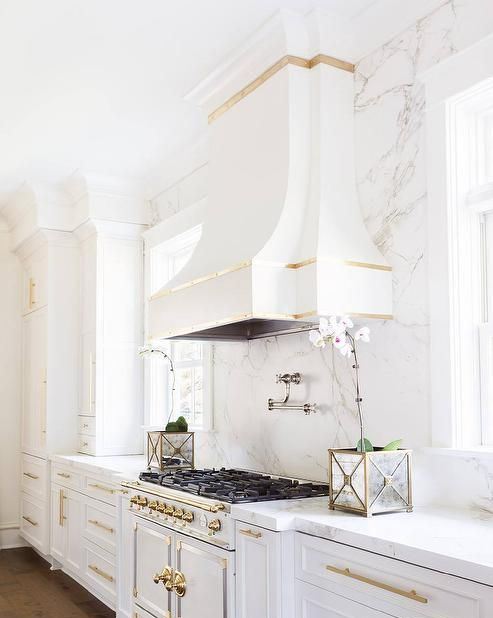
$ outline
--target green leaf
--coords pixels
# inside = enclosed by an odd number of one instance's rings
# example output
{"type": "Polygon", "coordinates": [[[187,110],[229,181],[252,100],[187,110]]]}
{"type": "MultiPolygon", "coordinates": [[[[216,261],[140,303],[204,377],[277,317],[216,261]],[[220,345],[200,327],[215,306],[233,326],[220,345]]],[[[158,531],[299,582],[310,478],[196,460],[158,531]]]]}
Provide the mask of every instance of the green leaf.
{"type": "Polygon", "coordinates": [[[362,444],[360,439],[357,444],[357,451],[360,452],[370,452],[374,451],[374,448],[371,442],[366,438],[364,438],[364,449],[361,448],[362,444]]]}
{"type": "Polygon", "coordinates": [[[391,442],[384,446],[382,450],[385,451],[391,451],[398,450],[402,441],[402,439],[398,439],[391,442]]]}

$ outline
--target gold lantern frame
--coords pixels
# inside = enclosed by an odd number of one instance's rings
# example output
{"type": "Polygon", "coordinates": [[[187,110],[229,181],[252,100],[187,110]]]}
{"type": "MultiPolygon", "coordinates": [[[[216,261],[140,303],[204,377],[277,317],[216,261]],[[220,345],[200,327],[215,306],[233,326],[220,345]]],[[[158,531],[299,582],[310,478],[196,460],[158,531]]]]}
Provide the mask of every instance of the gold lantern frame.
{"type": "Polygon", "coordinates": [[[162,472],[169,470],[192,469],[195,467],[195,443],[194,432],[177,432],[155,431],[147,431],[147,468],[156,469],[162,472]],[[166,465],[164,460],[168,459],[181,459],[182,463],[166,465]]]}

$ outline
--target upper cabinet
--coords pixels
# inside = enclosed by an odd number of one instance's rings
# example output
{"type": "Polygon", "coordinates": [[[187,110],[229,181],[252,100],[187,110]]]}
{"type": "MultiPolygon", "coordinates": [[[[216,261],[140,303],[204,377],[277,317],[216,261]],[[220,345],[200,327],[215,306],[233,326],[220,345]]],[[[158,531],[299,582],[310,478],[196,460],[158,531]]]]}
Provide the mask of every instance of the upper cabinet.
{"type": "Polygon", "coordinates": [[[114,224],[93,222],[85,225],[77,231],[80,239],[81,261],[81,314],[79,396],[79,427],[78,450],[83,453],[97,455],[140,454],[143,448],[142,432],[141,427],[143,423],[142,362],[138,355],[138,347],[143,343],[143,244],[141,238],[143,226],[130,224],[114,224]]]}
{"type": "Polygon", "coordinates": [[[79,250],[76,238],[69,232],[40,231],[21,244],[18,251],[23,267],[24,286],[22,359],[23,365],[23,380],[22,449],[24,453],[45,458],[50,452],[64,452],[75,450],[77,437],[77,387],[79,332],[79,250]]]}

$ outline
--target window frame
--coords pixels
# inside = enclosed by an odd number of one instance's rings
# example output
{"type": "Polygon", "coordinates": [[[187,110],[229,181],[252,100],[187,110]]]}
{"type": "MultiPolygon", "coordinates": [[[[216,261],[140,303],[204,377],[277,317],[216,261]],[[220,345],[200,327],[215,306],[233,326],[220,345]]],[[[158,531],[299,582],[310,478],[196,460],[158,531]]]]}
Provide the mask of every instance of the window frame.
{"type": "MultiPolygon", "coordinates": [[[[470,242],[480,221],[473,198],[477,195],[479,178],[474,172],[476,166],[478,125],[470,122],[473,116],[479,117],[479,110],[474,105],[482,91],[491,90],[493,83],[493,37],[487,37],[472,47],[440,63],[419,77],[425,86],[426,100],[426,138],[428,206],[430,331],[430,375],[431,435],[433,447],[482,452],[492,448],[480,445],[484,438],[481,434],[482,414],[480,402],[479,332],[468,340],[464,335],[470,325],[464,318],[464,306],[468,299],[466,289],[458,284],[469,274],[468,285],[478,299],[478,280],[470,274],[475,271],[479,280],[481,271],[478,265],[480,250],[470,242]],[[476,411],[474,423],[470,422],[471,397],[475,398],[476,411]],[[461,149],[468,143],[469,164],[461,161],[465,153],[461,149]],[[472,371],[466,371],[467,363],[474,365],[472,371]],[[471,269],[475,262],[477,270],[471,269]]],[[[482,311],[480,299],[473,310],[482,311]]]]}
{"type": "MultiPolygon", "coordinates": [[[[157,292],[155,279],[170,280],[177,273],[170,273],[170,266],[165,257],[185,249],[187,245],[198,241],[205,208],[205,200],[201,200],[182,211],[144,232],[145,252],[145,288],[146,292],[145,315],[145,329],[146,339],[172,356],[171,346],[180,342],[160,341],[152,341],[148,339],[148,299],[157,292]],[[163,257],[161,262],[154,260],[153,256],[160,253],[163,257]]],[[[162,358],[162,362],[156,362],[160,359],[148,358],[145,367],[145,429],[162,428],[168,415],[171,403],[171,377],[166,359],[162,358]],[[161,407],[164,414],[158,413],[161,407]]],[[[189,431],[211,431],[213,427],[213,346],[209,344],[202,344],[203,396],[203,422],[200,426],[189,425],[189,431]]]]}

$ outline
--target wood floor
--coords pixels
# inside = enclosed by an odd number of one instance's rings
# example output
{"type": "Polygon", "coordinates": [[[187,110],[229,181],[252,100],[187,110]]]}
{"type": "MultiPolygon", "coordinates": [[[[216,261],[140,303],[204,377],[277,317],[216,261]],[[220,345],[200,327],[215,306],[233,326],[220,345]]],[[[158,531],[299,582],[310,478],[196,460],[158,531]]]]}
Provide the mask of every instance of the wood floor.
{"type": "Polygon", "coordinates": [[[72,579],[60,571],[50,571],[50,566],[31,549],[27,548],[0,550],[0,618],[114,618],[116,614],[108,608],[72,579]]]}

